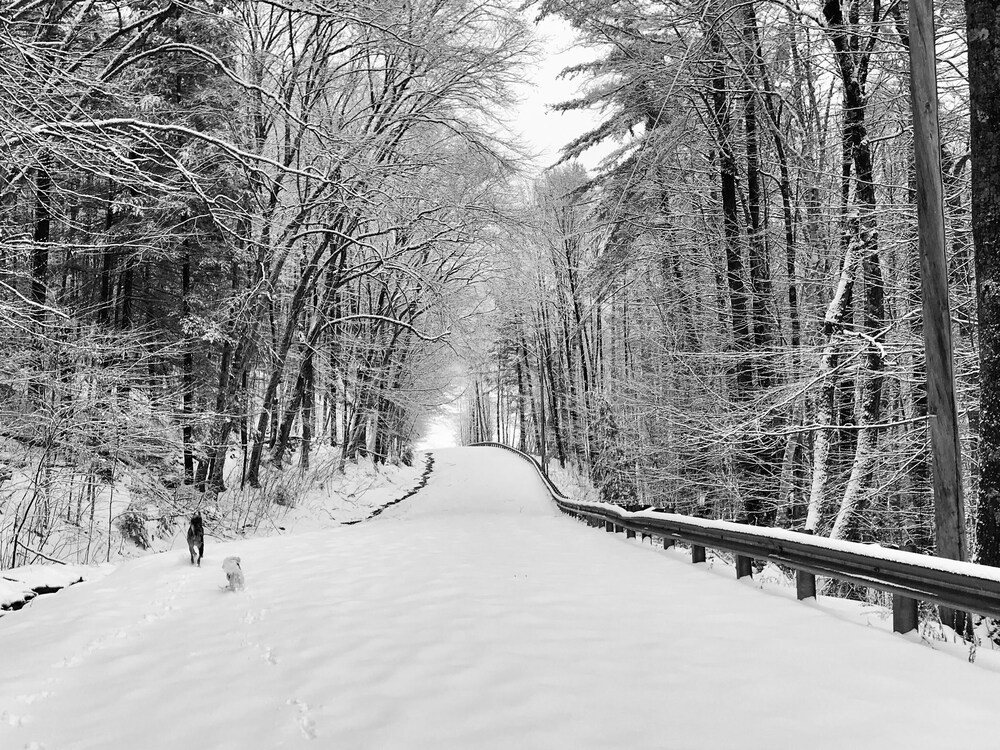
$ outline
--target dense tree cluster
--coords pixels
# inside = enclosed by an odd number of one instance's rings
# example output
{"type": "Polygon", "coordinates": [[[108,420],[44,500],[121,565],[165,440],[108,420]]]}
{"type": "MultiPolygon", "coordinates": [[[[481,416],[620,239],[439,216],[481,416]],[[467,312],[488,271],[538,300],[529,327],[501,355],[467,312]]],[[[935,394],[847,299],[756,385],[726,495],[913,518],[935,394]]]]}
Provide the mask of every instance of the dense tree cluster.
{"type": "MultiPolygon", "coordinates": [[[[935,548],[914,165],[907,3],[875,0],[666,2],[545,0],[535,10],[564,20],[593,51],[592,60],[565,72],[584,92],[558,108],[597,113],[594,128],[565,146],[563,161],[523,190],[501,120],[532,42],[522,14],[502,0],[349,1],[305,0],[12,0],[0,12],[0,420],[0,478],[21,487],[0,510],[0,561],[22,560],[59,525],[93,526],[97,495],[127,468],[165,498],[215,496],[229,484],[257,488],[291,461],[306,469],[318,454],[406,461],[423,418],[449,399],[446,382],[458,356],[478,360],[460,411],[464,441],[498,439],[584,470],[608,502],[658,504],[689,513],[802,529],[838,538],[935,548]],[[575,160],[597,144],[612,151],[589,173],[575,160]]],[[[1000,422],[996,294],[996,61],[997,11],[990,2],[947,0],[936,8],[941,127],[952,313],[970,537],[977,559],[1000,565],[1000,422]]]]}
{"type": "MultiPolygon", "coordinates": [[[[798,4],[724,1],[652,3],[548,0],[541,9],[569,21],[594,52],[592,61],[567,72],[585,84],[583,95],[560,106],[601,112],[599,125],[565,147],[565,162],[535,186],[535,237],[509,258],[529,296],[497,293],[505,317],[491,375],[485,367],[480,392],[496,392],[514,416],[495,419],[527,449],[583,466],[610,502],[651,503],[684,512],[801,529],[847,539],[934,548],[934,507],[931,495],[910,105],[907,4],[856,0],[798,4]],[[571,160],[599,142],[616,147],[594,175],[582,172],[571,160]]],[[[970,514],[988,534],[991,514],[977,514],[979,410],[975,281],[968,174],[970,144],[964,8],[950,1],[937,6],[942,141],[956,353],[970,514]]]]}
{"type": "Polygon", "coordinates": [[[381,460],[406,460],[418,421],[436,403],[442,344],[499,221],[497,197],[508,176],[511,154],[496,118],[531,44],[521,18],[503,3],[460,0],[347,2],[258,0],[13,0],[0,9],[0,377],[4,474],[34,472],[33,488],[0,510],[0,551],[4,564],[19,561],[61,524],[93,525],[95,487],[104,487],[123,466],[154,471],[161,494],[169,497],[172,483],[215,494],[233,481],[256,486],[267,464],[279,468],[294,455],[306,467],[317,443],[336,446],[342,461],[366,454],[381,460]],[[78,484],[57,492],[53,477],[78,484]],[[227,457],[244,456],[236,474],[227,457]]]}

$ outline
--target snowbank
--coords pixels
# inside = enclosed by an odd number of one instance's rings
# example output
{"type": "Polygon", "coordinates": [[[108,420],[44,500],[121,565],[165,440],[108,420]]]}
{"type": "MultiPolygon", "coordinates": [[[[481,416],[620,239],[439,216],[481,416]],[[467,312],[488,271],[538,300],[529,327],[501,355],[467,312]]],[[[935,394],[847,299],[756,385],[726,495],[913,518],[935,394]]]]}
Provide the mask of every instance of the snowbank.
{"type": "Polygon", "coordinates": [[[49,593],[60,590],[66,587],[100,575],[101,568],[69,565],[48,565],[35,564],[4,570],[0,574],[0,610],[7,610],[17,608],[41,593],[49,593]]]}

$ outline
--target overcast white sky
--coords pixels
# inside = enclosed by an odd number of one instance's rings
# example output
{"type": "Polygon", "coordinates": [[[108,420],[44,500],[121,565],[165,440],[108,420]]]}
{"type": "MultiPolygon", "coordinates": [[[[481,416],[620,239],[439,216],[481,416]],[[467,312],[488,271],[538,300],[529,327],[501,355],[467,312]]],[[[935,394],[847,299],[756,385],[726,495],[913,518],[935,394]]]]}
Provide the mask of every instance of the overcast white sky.
{"type": "MultiPolygon", "coordinates": [[[[594,52],[575,45],[575,34],[570,25],[561,19],[548,17],[535,27],[542,38],[541,48],[545,55],[533,71],[528,71],[530,82],[525,85],[520,106],[514,118],[513,127],[539,154],[536,164],[539,171],[549,166],[558,158],[560,148],[594,126],[597,121],[596,114],[577,111],[560,113],[548,110],[551,105],[574,98],[579,92],[579,79],[558,78],[560,72],[566,67],[577,64],[593,57],[594,52]]],[[[585,167],[592,168],[610,149],[591,149],[581,160],[585,167]]]]}

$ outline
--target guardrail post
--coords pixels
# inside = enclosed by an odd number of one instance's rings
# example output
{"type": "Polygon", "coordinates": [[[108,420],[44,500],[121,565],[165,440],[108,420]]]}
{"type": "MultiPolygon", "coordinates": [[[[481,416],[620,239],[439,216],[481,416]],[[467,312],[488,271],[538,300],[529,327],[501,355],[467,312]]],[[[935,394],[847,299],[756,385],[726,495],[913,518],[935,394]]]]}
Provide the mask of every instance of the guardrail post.
{"type": "Polygon", "coordinates": [[[617,533],[621,533],[623,529],[623,527],[617,524],[614,524],[614,532],[617,533]]]}
{"type": "Polygon", "coordinates": [[[892,596],[893,628],[894,632],[901,633],[907,633],[918,628],[918,600],[895,593],[892,596]]]}
{"type": "MultiPolygon", "coordinates": [[[[796,593],[798,601],[810,598],[816,599],[816,584],[815,575],[806,571],[796,570],[796,593]]],[[[814,531],[806,529],[801,532],[808,535],[812,535],[814,531]]]]}
{"type": "Polygon", "coordinates": [[[612,533],[615,531],[614,524],[610,521],[605,521],[605,528],[606,532],[612,533]]]}
{"type": "Polygon", "coordinates": [[[749,557],[738,555],[736,557],[736,571],[737,579],[745,577],[752,577],[752,559],[749,557]]]}
{"type": "Polygon", "coordinates": [[[664,549],[669,549],[675,545],[675,539],[668,537],[663,537],[662,543],[664,549]]]}
{"type": "Polygon", "coordinates": [[[692,563],[702,563],[706,562],[706,552],[704,546],[691,544],[691,551],[692,563]]]}
{"type": "MultiPolygon", "coordinates": [[[[892,593],[893,631],[899,633],[907,633],[918,628],[919,623],[918,604],[916,599],[899,594],[892,593]]],[[[916,548],[913,543],[905,544],[903,549],[908,552],[915,552],[916,548]]]]}
{"type": "Polygon", "coordinates": [[[636,533],[634,530],[630,529],[626,529],[626,534],[627,538],[632,539],[636,538],[636,533]]]}
{"type": "Polygon", "coordinates": [[[816,598],[816,584],[815,575],[806,571],[798,570],[796,573],[796,593],[798,601],[810,598],[816,598]]]}

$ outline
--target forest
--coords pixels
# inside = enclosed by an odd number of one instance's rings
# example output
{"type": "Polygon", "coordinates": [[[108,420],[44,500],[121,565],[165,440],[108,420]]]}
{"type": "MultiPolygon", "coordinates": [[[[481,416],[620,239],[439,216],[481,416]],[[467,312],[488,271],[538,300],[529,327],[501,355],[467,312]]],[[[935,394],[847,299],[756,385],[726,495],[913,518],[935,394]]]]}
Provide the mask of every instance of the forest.
{"type": "MultiPolygon", "coordinates": [[[[287,501],[281,477],[363,461],[408,464],[430,418],[454,409],[462,442],[502,441],[580,473],[604,500],[934,552],[936,544],[919,261],[907,2],[876,0],[668,0],[662,3],[549,0],[525,6],[488,0],[6,0],[0,17],[0,567],[77,555],[116,486],[128,483],[130,502],[107,522],[136,544],[210,499],[240,491],[262,505],[287,501]],[[540,174],[509,122],[520,89],[543,51],[532,22],[559,18],[591,56],[563,73],[567,94],[554,110],[591,112],[594,124],[540,174]],[[608,153],[595,167],[580,161],[595,146],[608,153]]],[[[936,3],[938,103],[965,527],[972,559],[1000,566],[1000,307],[993,285],[1000,282],[997,167],[996,9],[983,0],[936,3]]]]}

